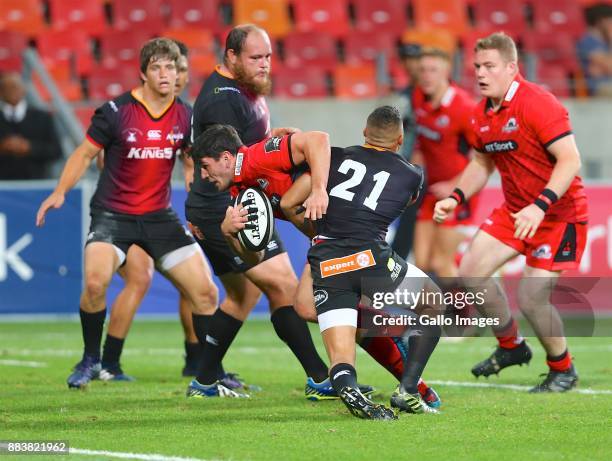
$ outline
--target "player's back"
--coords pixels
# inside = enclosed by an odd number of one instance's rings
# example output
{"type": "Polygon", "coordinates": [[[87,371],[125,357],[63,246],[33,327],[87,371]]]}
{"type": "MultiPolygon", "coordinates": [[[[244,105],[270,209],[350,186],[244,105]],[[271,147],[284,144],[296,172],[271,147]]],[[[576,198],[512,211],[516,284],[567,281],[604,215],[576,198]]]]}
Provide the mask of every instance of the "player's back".
{"type": "Polygon", "coordinates": [[[349,238],[363,240],[383,240],[389,226],[411,202],[422,186],[423,174],[421,168],[409,163],[393,152],[366,145],[343,148],[333,147],[328,182],[329,205],[325,218],[318,223],[318,234],[330,238],[349,238]]]}

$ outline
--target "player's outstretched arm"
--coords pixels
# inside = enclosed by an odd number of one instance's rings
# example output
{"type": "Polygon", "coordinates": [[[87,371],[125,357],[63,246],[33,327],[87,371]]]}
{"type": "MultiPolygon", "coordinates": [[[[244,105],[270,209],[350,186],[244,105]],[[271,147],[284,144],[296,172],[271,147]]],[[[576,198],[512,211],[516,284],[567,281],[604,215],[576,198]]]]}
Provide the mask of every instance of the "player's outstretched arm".
{"type": "MultiPolygon", "coordinates": [[[[456,188],[461,190],[463,194],[462,200],[466,200],[481,190],[486,184],[494,169],[494,164],[492,160],[484,154],[477,152],[468,164],[462,174],[457,184],[456,188]]],[[[439,223],[444,222],[448,216],[452,213],[460,202],[452,196],[436,202],[434,213],[434,220],[439,223]]]]}
{"type": "Polygon", "coordinates": [[[249,265],[255,265],[262,261],[264,252],[253,252],[243,247],[237,237],[237,233],[244,228],[248,221],[248,212],[240,203],[237,207],[230,206],[227,208],[225,217],[221,225],[221,230],[224,237],[230,247],[243,261],[249,265]]]}
{"type": "Polygon", "coordinates": [[[298,128],[292,127],[276,127],[278,128],[273,128],[271,131],[271,136],[274,137],[281,137],[285,135],[301,132],[302,131],[298,128]]]}
{"type": "Polygon", "coordinates": [[[36,225],[40,227],[44,224],[47,211],[52,208],[58,209],[63,205],[65,198],[65,194],[78,182],[90,165],[92,161],[101,149],[86,139],[78,146],[69,158],[65,165],[57,185],[55,189],[41,205],[37,213],[36,220],[36,225]]]}
{"type": "Polygon", "coordinates": [[[547,149],[549,153],[555,157],[556,162],[547,185],[537,201],[510,215],[515,219],[515,238],[521,239],[532,238],[535,234],[539,226],[544,218],[549,205],[553,203],[566,192],[575,177],[579,172],[581,165],[580,155],[573,135],[568,135],[552,143],[547,149]]]}
{"type": "Polygon", "coordinates": [[[296,133],[291,137],[291,150],[294,164],[300,164],[305,162],[309,165],[311,173],[311,191],[308,198],[304,202],[305,211],[304,218],[312,220],[321,219],[326,212],[329,200],[327,193],[327,186],[331,156],[331,150],[328,133],[317,131],[310,132],[296,133]]]}
{"type": "Polygon", "coordinates": [[[285,193],[281,199],[280,206],[286,218],[303,233],[310,238],[314,237],[316,233],[316,229],[312,222],[304,219],[305,208],[303,206],[311,191],[311,174],[305,173],[297,179],[289,189],[285,193]]]}

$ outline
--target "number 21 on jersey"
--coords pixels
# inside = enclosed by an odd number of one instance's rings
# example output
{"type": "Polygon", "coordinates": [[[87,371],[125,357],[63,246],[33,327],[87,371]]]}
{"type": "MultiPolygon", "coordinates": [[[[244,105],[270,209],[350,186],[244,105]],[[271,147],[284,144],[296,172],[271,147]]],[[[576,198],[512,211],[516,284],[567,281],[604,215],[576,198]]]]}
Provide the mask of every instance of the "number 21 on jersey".
{"type": "MultiPolygon", "coordinates": [[[[353,172],[351,177],[345,181],[336,185],[330,192],[329,195],[343,199],[351,202],[356,194],[350,190],[361,184],[367,173],[367,169],[365,165],[359,162],[349,159],[343,161],[338,169],[339,172],[346,175],[351,171],[353,172]]],[[[375,183],[373,188],[369,195],[365,198],[363,204],[372,210],[376,210],[378,204],[378,200],[391,174],[385,171],[381,171],[372,176],[375,183]]]]}

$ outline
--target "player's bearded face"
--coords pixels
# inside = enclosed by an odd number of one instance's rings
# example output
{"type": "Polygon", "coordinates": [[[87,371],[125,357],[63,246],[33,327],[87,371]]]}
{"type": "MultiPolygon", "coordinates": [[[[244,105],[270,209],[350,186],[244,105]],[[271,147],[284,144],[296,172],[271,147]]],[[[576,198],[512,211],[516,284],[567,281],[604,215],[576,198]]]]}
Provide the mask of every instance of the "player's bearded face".
{"type": "Polygon", "coordinates": [[[270,93],[271,85],[269,59],[266,67],[260,63],[251,63],[249,58],[237,60],[232,70],[235,78],[239,85],[252,93],[259,95],[266,95],[270,93]]]}
{"type": "Polygon", "coordinates": [[[164,58],[152,58],[146,69],[146,73],[141,76],[149,88],[156,93],[163,96],[174,93],[177,76],[176,62],[172,60],[164,58]]]}
{"type": "Polygon", "coordinates": [[[503,98],[516,73],[516,67],[511,63],[504,60],[501,56],[498,50],[479,50],[475,56],[475,67],[478,84],[482,96],[494,99],[499,99],[503,98]]]}

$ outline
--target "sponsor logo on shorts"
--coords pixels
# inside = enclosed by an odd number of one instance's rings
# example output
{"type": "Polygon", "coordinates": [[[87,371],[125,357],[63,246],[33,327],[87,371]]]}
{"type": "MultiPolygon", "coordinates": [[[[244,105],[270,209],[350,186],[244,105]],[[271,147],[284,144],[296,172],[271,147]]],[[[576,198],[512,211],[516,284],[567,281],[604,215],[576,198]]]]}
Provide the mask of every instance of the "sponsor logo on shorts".
{"type": "Polygon", "coordinates": [[[147,135],[147,140],[151,141],[154,140],[161,140],[162,138],[162,131],[160,130],[156,130],[150,129],[152,130],[148,130],[147,135]]]}
{"type": "Polygon", "coordinates": [[[265,153],[269,153],[279,151],[281,150],[280,147],[282,139],[281,137],[273,137],[266,141],[266,142],[264,146],[264,151],[265,153]]]}
{"type": "Polygon", "coordinates": [[[389,258],[387,265],[388,268],[390,272],[391,272],[390,277],[392,281],[396,281],[402,269],[402,265],[396,262],[393,258],[389,258]]]}
{"type": "Polygon", "coordinates": [[[279,247],[278,243],[274,240],[270,240],[270,241],[267,245],[266,249],[269,251],[271,251],[275,250],[279,247]]]}
{"type": "Polygon", "coordinates": [[[498,153],[514,151],[518,149],[518,145],[515,141],[511,140],[504,140],[500,141],[495,141],[485,144],[484,147],[485,152],[490,153],[498,153]]]}
{"type": "Polygon", "coordinates": [[[548,244],[543,244],[539,246],[532,252],[532,256],[538,259],[548,259],[552,258],[551,246],[548,244]]]}
{"type": "Polygon", "coordinates": [[[240,176],[243,163],[244,159],[244,154],[242,153],[238,153],[236,159],[234,176],[240,176]]]}
{"type": "Polygon", "coordinates": [[[234,263],[237,265],[241,265],[243,264],[243,260],[240,257],[236,256],[234,258],[234,263]]]}
{"type": "Polygon", "coordinates": [[[376,264],[371,250],[368,250],[352,254],[348,256],[327,260],[320,263],[320,267],[321,277],[324,278],[358,270],[373,266],[376,264]]]}
{"type": "Polygon", "coordinates": [[[519,127],[517,122],[515,118],[511,117],[507,122],[502,129],[503,132],[511,132],[516,131],[519,127]]]}
{"type": "Polygon", "coordinates": [[[328,294],[325,290],[319,289],[321,290],[315,290],[314,293],[314,299],[315,307],[318,307],[322,304],[328,300],[328,294]]]}
{"type": "Polygon", "coordinates": [[[90,232],[87,237],[87,241],[89,241],[93,239],[95,235],[95,232],[90,232]]]}

